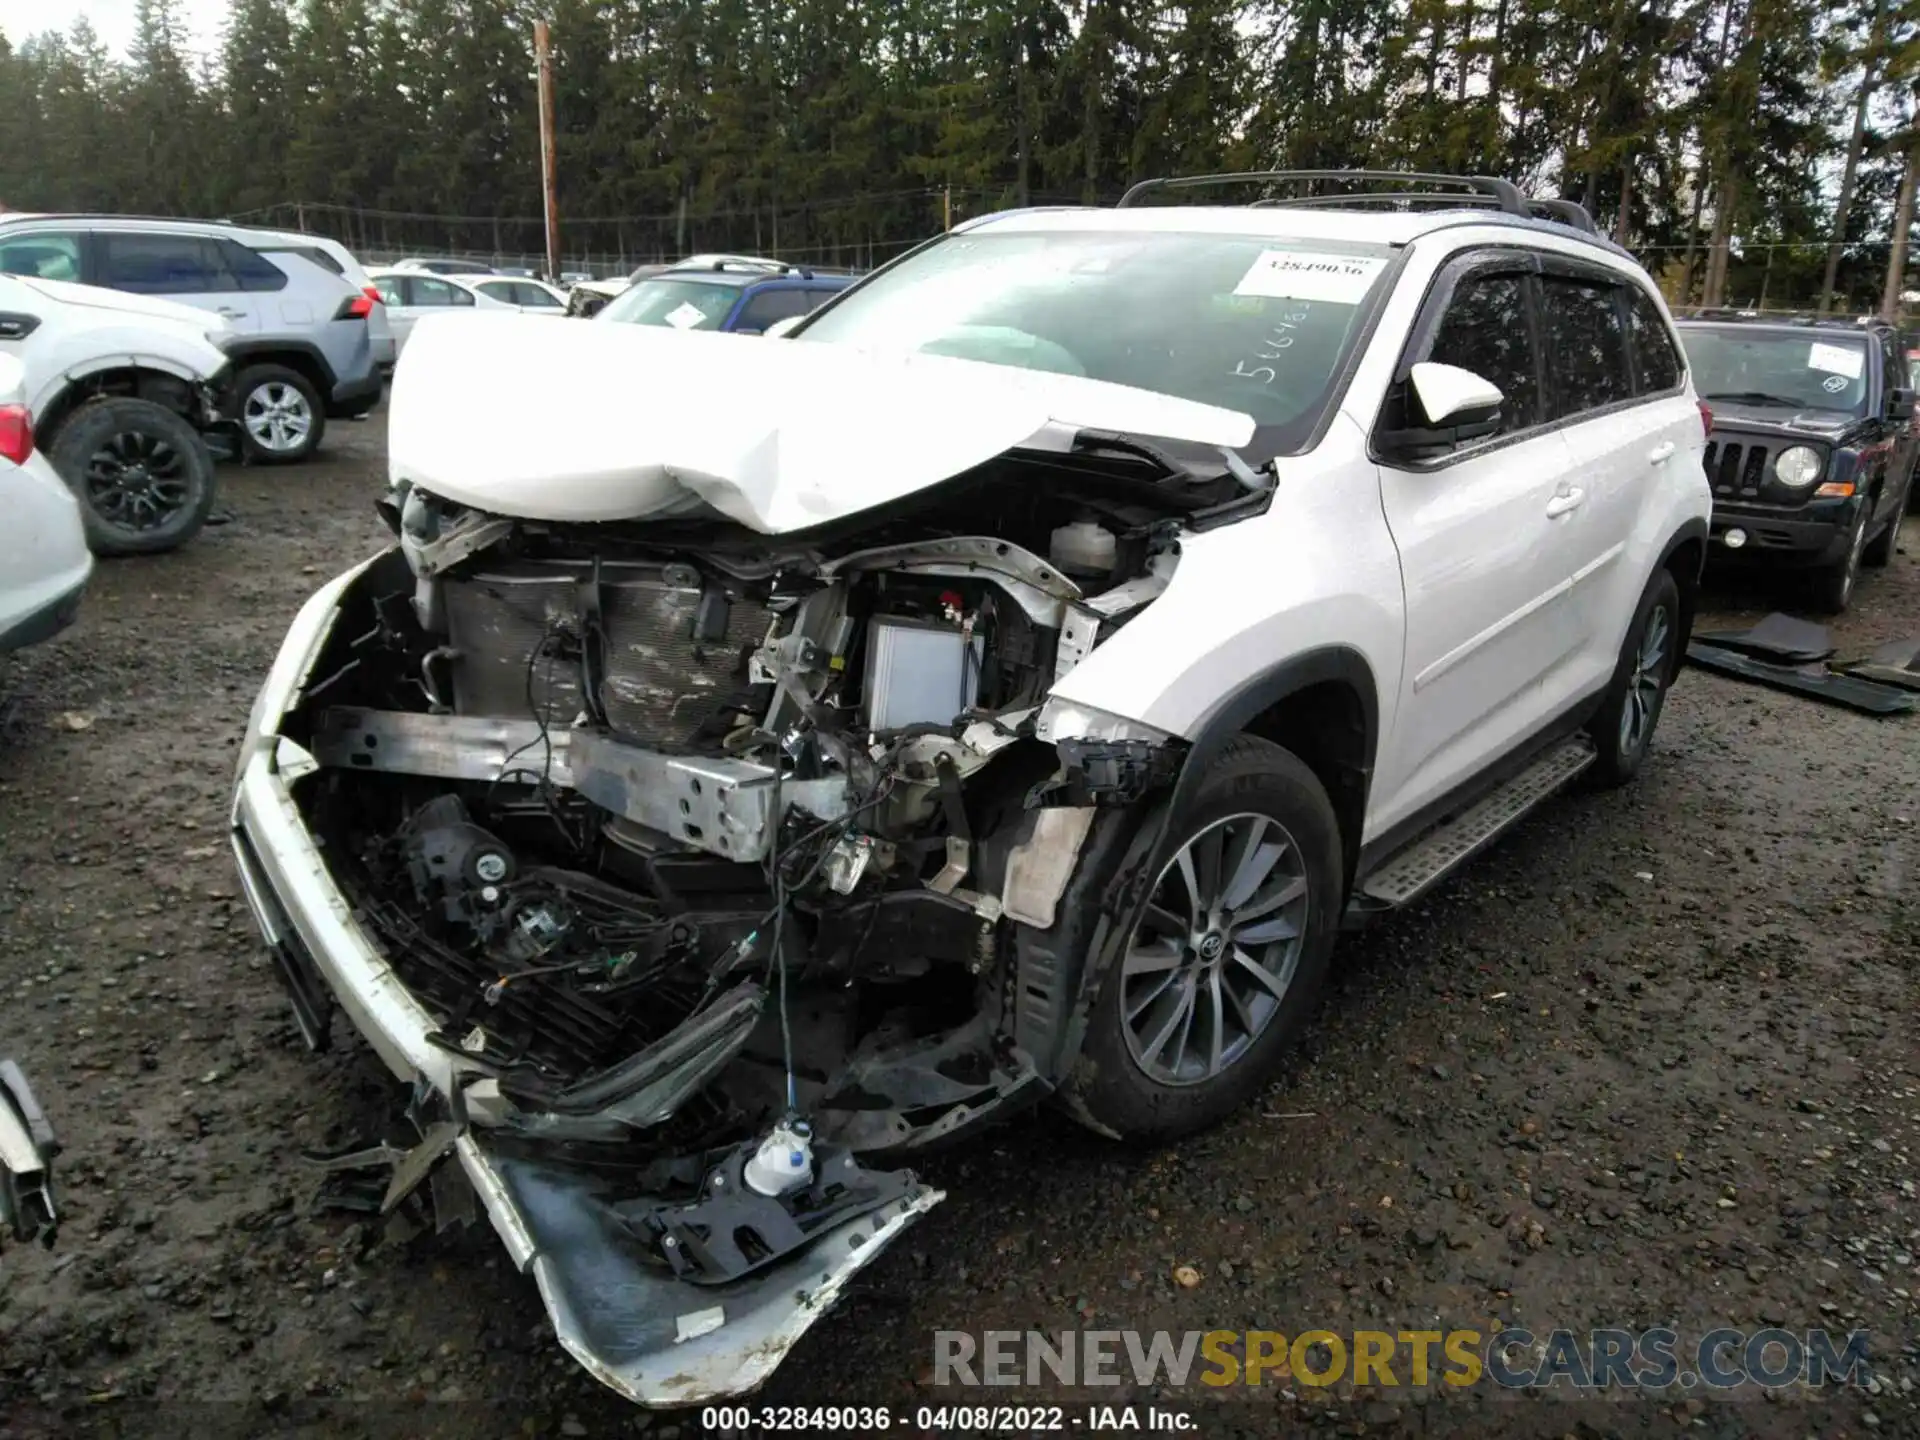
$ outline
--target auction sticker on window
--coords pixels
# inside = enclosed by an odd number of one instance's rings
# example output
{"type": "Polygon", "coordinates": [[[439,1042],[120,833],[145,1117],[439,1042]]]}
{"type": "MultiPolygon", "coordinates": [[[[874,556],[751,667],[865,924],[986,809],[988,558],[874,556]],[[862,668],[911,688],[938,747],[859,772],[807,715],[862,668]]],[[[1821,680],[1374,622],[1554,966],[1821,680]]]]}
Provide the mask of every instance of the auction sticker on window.
{"type": "Polygon", "coordinates": [[[684,302],[661,318],[676,328],[685,329],[697,327],[706,319],[705,314],[689,302],[684,302]]]}
{"type": "Polygon", "coordinates": [[[1264,250],[1235,287],[1234,294],[1355,305],[1363,298],[1388,261],[1382,257],[1285,250],[1264,250]]]}
{"type": "Polygon", "coordinates": [[[1806,367],[1856,380],[1864,374],[1865,354],[1861,349],[1814,342],[1810,346],[1806,367]]]}

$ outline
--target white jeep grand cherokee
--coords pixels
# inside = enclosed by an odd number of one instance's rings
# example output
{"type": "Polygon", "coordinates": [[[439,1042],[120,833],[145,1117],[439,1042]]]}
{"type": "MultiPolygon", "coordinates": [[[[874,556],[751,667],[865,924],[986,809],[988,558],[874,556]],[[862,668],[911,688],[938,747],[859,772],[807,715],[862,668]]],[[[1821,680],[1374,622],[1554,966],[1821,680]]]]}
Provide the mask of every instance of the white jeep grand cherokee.
{"type": "Polygon", "coordinates": [[[419,327],[392,389],[390,549],[329,584],[301,611],[256,703],[240,757],[233,840],[245,885],[311,1043],[324,1044],[335,1003],[412,1090],[418,1149],[344,1157],[390,1209],[428,1178],[444,1220],[480,1204],[540,1289],[562,1342],[601,1380],[645,1404],[692,1403],[756,1386],[859,1266],[940,1196],[904,1170],[878,1166],[1050,1097],[1104,1135],[1152,1143],[1216,1122],[1262,1086],[1310,1012],[1343,919],[1405,903],[1575,775],[1617,785],[1641,767],[1685,643],[1709,519],[1702,420],[1664,304],[1644,272],[1572,206],[1526,200],[1505,182],[1393,176],[1428,189],[1237,206],[1035,210],[980,218],[926,244],[846,291],[778,343],[634,326],[419,327]]]}

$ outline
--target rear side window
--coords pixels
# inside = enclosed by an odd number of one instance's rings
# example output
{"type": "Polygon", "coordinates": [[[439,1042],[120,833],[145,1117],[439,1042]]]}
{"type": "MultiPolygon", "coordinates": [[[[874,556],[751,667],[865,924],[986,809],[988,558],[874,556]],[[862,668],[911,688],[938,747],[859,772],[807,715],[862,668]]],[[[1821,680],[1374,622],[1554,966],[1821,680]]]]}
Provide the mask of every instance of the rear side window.
{"type": "Polygon", "coordinates": [[[1456,288],[1434,333],[1427,360],[1469,370],[1494,384],[1504,395],[1498,433],[1506,434],[1540,422],[1537,370],[1527,313],[1525,277],[1517,274],[1489,274],[1465,278],[1456,288]]]}
{"type": "Polygon", "coordinates": [[[513,290],[516,303],[532,308],[561,308],[562,302],[542,286],[529,282],[523,281],[514,283],[513,290]]]}
{"type": "MultiPolygon", "coordinates": [[[[287,286],[288,276],[267,257],[236,241],[220,239],[207,242],[213,249],[222,268],[237,284],[236,288],[250,292],[279,291],[287,286]]],[[[336,275],[339,267],[330,267],[336,275]]]]}
{"type": "Polygon", "coordinates": [[[379,276],[372,278],[372,282],[383,303],[389,306],[399,306],[407,303],[403,288],[404,282],[401,276],[379,276]]]}
{"type": "Polygon", "coordinates": [[[1664,392],[1679,387],[1683,367],[1670,331],[1656,303],[1646,291],[1631,286],[1626,292],[1628,296],[1628,325],[1637,378],[1637,393],[1644,395],[1664,392]]]}
{"type": "Polygon", "coordinates": [[[261,252],[269,254],[287,254],[296,255],[338,276],[344,276],[344,269],[334,257],[319,248],[287,245],[260,246],[261,252]]]}
{"type": "Polygon", "coordinates": [[[1545,351],[1552,383],[1549,419],[1561,419],[1632,398],[1626,325],[1618,301],[1618,287],[1608,283],[1549,275],[1542,278],[1545,351]]]}

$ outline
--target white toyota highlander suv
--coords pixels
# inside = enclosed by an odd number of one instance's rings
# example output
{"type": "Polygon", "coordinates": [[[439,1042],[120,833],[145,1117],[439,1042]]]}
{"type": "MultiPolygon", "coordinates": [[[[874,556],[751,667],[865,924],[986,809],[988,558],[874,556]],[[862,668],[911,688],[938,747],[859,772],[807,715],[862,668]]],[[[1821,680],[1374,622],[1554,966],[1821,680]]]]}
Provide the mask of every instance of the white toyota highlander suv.
{"type": "Polygon", "coordinates": [[[1502,181],[1342,172],[1149,182],[1116,209],[1037,209],[976,219],[883,267],[771,342],[642,326],[421,325],[398,369],[390,402],[391,548],[329,583],[301,611],[256,701],[239,760],[232,835],[241,876],[310,1043],[325,1044],[336,1005],[410,1089],[419,1147],[343,1156],[339,1172],[388,1208],[432,1199],[445,1220],[483,1209],[540,1290],[561,1341],[600,1379],[644,1404],[688,1404],[756,1386],[856,1270],[941,1196],[894,1161],[1049,1098],[1108,1137],[1155,1143],[1219,1121],[1266,1083],[1310,1012],[1343,922],[1407,903],[1565,782],[1624,783],[1641,767],[1685,645],[1709,522],[1703,422],[1666,307],[1645,272],[1572,205],[1530,200],[1502,181]],[[1267,192],[1253,206],[1154,204],[1229,179],[1267,192]],[[1288,194],[1332,177],[1343,193],[1288,194]]]}

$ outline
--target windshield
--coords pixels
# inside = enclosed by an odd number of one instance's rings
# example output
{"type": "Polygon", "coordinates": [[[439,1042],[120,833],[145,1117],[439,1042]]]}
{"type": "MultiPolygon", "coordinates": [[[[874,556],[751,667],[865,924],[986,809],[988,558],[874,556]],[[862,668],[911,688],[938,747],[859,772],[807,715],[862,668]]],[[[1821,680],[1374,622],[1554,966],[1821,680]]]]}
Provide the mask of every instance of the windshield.
{"type": "Polygon", "coordinates": [[[1697,390],[1702,399],[1788,409],[1816,409],[1863,415],[1867,396],[1867,351],[1865,338],[1838,331],[1772,330],[1741,326],[1711,327],[1681,326],[1681,335],[1697,390]]]}
{"type": "Polygon", "coordinates": [[[959,234],[908,257],[825,309],[794,338],[945,355],[1122,384],[1246,413],[1260,427],[1251,448],[1270,455],[1303,447],[1328,403],[1363,304],[1392,259],[1389,248],[1235,235],[1119,232],[987,233],[959,234]]]}
{"type": "Polygon", "coordinates": [[[704,280],[657,278],[639,281],[624,291],[599,312],[598,320],[690,329],[717,327],[723,323],[736,302],[741,281],[724,279],[704,280]]]}

